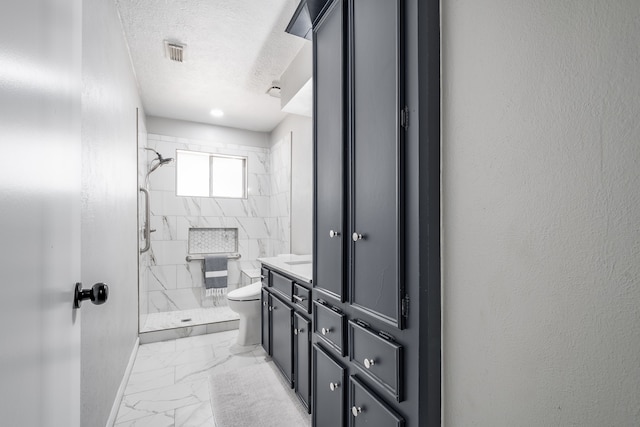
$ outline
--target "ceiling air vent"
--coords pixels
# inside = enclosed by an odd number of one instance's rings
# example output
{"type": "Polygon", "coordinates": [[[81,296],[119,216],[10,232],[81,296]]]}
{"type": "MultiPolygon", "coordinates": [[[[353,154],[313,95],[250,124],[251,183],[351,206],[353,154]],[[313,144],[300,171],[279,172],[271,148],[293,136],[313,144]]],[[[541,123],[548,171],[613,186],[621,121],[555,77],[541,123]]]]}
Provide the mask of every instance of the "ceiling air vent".
{"type": "Polygon", "coordinates": [[[166,40],[164,41],[165,49],[165,56],[173,61],[180,62],[180,63],[184,62],[186,45],[180,44],[181,43],[171,42],[166,40]]]}

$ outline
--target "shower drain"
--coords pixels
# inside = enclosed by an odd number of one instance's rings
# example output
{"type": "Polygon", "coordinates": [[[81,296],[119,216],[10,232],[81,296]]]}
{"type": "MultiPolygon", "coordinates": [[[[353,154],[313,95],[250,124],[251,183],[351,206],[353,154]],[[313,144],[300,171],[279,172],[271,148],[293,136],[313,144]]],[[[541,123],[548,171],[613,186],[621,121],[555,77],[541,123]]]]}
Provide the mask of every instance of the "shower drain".
{"type": "Polygon", "coordinates": [[[185,319],[181,319],[181,322],[188,322],[193,320],[191,318],[187,318],[185,319]]]}

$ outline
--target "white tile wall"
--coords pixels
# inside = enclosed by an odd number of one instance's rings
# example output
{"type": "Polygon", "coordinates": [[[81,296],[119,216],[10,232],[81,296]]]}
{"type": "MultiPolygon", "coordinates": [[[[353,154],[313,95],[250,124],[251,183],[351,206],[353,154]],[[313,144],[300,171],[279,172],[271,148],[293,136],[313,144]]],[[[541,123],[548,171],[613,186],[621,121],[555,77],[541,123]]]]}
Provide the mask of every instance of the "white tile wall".
{"type": "MultiPolygon", "coordinates": [[[[148,257],[141,257],[144,263],[141,269],[141,304],[144,300],[146,313],[181,310],[212,306],[212,302],[203,295],[201,261],[186,262],[189,228],[238,228],[238,251],[241,255],[240,260],[230,260],[228,267],[229,290],[241,285],[241,269],[259,268],[257,258],[290,252],[289,214],[290,208],[291,142],[290,135],[271,149],[219,142],[186,139],[153,134],[147,134],[147,144],[165,157],[175,157],[177,149],[246,156],[248,160],[248,199],[180,197],[175,195],[175,163],[160,167],[149,178],[152,217],[151,226],[157,231],[152,234],[152,249],[148,257]]],[[[138,175],[141,182],[151,160],[155,158],[155,153],[145,151],[141,153],[143,171],[138,175]]]]}

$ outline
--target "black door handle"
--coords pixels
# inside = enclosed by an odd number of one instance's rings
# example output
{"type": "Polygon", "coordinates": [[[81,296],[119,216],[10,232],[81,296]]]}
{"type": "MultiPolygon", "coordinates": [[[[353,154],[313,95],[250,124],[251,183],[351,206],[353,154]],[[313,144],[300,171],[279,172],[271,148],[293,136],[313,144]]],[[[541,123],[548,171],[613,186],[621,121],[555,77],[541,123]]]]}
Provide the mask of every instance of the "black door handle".
{"type": "Polygon", "coordinates": [[[109,290],[108,284],[101,283],[97,283],[93,285],[91,289],[82,289],[82,285],[79,281],[75,286],[74,299],[74,308],[81,308],[81,302],[89,298],[94,305],[100,305],[106,302],[108,298],[109,290]]]}

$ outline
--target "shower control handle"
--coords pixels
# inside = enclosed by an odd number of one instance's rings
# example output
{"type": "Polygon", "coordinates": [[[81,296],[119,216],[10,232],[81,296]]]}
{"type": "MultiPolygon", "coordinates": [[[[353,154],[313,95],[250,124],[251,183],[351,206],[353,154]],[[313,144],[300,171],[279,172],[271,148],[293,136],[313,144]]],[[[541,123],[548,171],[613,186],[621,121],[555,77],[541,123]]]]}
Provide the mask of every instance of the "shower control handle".
{"type": "Polygon", "coordinates": [[[91,289],[82,289],[82,285],[79,281],[75,286],[74,295],[74,308],[80,308],[82,301],[89,299],[95,305],[100,305],[106,302],[108,298],[109,292],[109,288],[107,284],[101,283],[97,283],[93,285],[91,289]]]}

